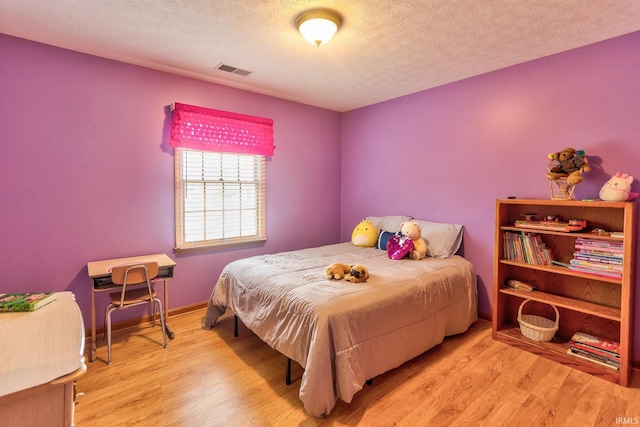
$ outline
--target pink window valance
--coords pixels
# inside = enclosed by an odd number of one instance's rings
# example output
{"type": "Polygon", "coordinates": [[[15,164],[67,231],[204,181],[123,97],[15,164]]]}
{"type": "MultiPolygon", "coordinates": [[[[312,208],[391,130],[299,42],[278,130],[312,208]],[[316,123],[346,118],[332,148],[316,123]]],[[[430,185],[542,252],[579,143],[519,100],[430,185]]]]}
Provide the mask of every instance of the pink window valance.
{"type": "Polygon", "coordinates": [[[175,103],[169,145],[173,147],[180,147],[208,151],[228,152],[244,154],[255,154],[267,156],[272,156],[275,148],[273,141],[273,120],[269,119],[218,110],[183,104],[175,103]]]}

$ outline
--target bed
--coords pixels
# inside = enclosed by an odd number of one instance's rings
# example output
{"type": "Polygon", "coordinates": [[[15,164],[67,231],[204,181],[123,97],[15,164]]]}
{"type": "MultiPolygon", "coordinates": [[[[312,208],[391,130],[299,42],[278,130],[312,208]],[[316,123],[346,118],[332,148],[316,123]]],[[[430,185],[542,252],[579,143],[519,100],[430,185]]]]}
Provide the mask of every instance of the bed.
{"type": "MultiPolygon", "coordinates": [[[[446,249],[437,254],[439,233],[426,239],[431,252],[427,258],[418,261],[407,259],[391,260],[385,250],[373,247],[358,247],[348,242],[294,251],[256,256],[231,262],[226,266],[215,284],[206,312],[205,327],[212,328],[218,319],[228,308],[263,341],[304,368],[299,391],[299,396],[309,414],[318,417],[329,415],[338,398],[348,403],[367,381],[400,365],[442,342],[444,337],[465,332],[477,318],[476,276],[472,263],[456,254],[462,237],[462,225],[445,233],[446,249]],[[324,268],[334,262],[366,265],[371,276],[364,284],[324,279],[324,268]]],[[[376,217],[378,229],[395,231],[397,221],[407,217],[376,217]]]]}

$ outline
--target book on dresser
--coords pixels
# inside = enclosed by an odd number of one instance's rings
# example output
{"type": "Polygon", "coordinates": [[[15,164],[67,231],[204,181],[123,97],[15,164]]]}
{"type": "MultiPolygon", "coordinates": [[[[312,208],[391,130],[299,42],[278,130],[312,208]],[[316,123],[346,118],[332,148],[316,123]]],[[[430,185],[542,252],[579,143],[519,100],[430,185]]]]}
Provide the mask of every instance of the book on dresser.
{"type": "Polygon", "coordinates": [[[56,292],[50,292],[48,293],[0,293],[0,312],[31,312],[37,310],[46,305],[56,300],[56,292]]]}

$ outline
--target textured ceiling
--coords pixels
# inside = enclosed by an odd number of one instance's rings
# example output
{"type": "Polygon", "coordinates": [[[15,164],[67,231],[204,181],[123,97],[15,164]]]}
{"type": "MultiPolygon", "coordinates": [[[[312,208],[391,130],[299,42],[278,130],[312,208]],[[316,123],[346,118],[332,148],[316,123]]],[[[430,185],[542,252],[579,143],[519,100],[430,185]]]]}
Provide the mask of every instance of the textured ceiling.
{"type": "Polygon", "coordinates": [[[364,0],[360,1],[190,0],[0,0],[0,32],[6,34],[94,55],[279,97],[342,112],[383,101],[585,45],[640,30],[640,0],[364,0]],[[320,6],[335,9],[344,16],[344,25],[329,44],[316,48],[304,40],[294,27],[295,16],[301,11],[320,6]],[[251,71],[247,77],[216,70],[220,63],[251,71]]]}

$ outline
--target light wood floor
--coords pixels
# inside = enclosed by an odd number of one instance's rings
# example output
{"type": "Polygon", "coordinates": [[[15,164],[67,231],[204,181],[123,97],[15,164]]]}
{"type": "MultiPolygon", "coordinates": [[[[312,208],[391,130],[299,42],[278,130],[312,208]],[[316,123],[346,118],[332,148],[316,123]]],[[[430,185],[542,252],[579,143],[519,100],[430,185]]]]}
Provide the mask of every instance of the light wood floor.
{"type": "Polygon", "coordinates": [[[286,359],[241,325],[239,338],[233,338],[233,316],[226,313],[212,330],[202,329],[203,308],[170,317],[169,323],[177,335],[166,350],[161,347],[161,329],[144,325],[114,332],[113,365],[106,366],[106,342],[99,335],[98,360],[89,364],[88,372],[77,381],[79,396],[76,408],[76,425],[105,427],[128,425],[161,427],[174,426],[499,426],[613,426],[640,423],[640,381],[636,375],[631,388],[624,388],[492,340],[490,322],[479,320],[467,333],[446,339],[442,344],[400,367],[373,379],[373,384],[358,392],[350,404],[339,401],[331,414],[325,419],[312,418],[305,412],[298,393],[302,369],[294,363],[292,385],[286,386],[284,380],[286,359]]]}

